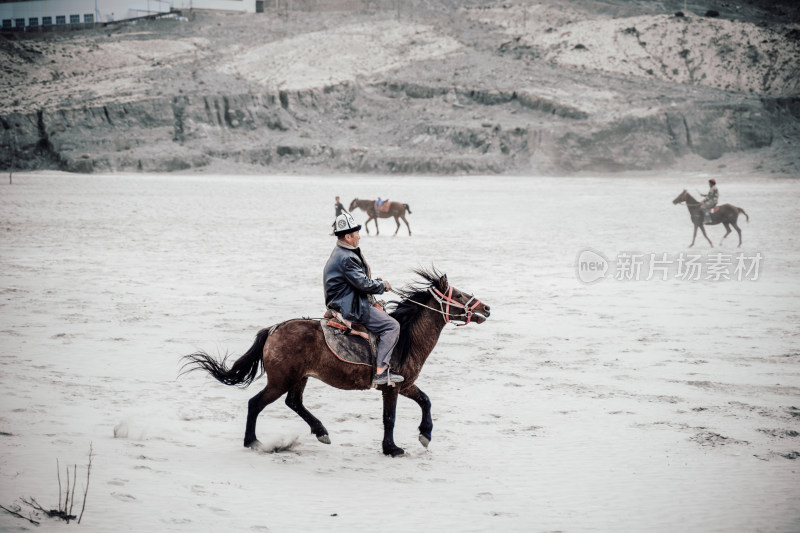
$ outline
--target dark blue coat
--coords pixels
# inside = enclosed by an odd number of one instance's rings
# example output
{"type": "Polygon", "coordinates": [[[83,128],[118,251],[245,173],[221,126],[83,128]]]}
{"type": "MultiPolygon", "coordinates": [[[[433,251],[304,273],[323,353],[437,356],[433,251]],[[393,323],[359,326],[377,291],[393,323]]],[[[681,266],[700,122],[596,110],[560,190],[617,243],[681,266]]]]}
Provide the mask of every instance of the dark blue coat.
{"type": "Polygon", "coordinates": [[[369,270],[362,257],[359,249],[351,250],[337,245],[332,252],[323,272],[323,280],[325,291],[325,302],[327,308],[341,312],[345,319],[357,323],[363,323],[366,318],[368,310],[371,305],[368,295],[385,293],[386,288],[383,281],[369,279],[369,270]]]}

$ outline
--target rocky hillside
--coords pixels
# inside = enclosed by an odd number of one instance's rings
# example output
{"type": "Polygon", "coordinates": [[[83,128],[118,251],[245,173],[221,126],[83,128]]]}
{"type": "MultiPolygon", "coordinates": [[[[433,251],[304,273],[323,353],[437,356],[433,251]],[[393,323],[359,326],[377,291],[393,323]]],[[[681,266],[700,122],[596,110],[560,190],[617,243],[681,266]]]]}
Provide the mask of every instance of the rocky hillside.
{"type": "Polygon", "coordinates": [[[800,18],[792,4],[762,7],[752,2],[711,6],[664,1],[459,2],[297,1],[291,10],[252,15],[185,13],[186,18],[163,19],[76,33],[0,38],[0,168],[56,168],[79,172],[199,170],[277,172],[472,173],[537,174],[687,168],[715,168],[734,163],[749,169],[800,176],[800,18]]]}

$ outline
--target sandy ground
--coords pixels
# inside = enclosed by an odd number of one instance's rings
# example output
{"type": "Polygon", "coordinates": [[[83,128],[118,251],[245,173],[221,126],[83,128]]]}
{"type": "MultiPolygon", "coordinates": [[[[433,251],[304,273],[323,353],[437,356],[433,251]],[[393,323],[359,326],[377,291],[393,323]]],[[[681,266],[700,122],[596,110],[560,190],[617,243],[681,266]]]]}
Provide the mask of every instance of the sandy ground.
{"type": "MultiPolygon", "coordinates": [[[[797,181],[719,175],[722,201],[740,205],[750,216],[741,250],[731,238],[713,253],[763,259],[743,279],[705,280],[714,260],[706,243],[699,243],[703,279],[691,281],[670,270],[668,279],[614,280],[625,252],[664,254],[672,261],[687,253],[692,231],[685,207],[670,203],[682,189],[705,189],[706,173],[569,179],[199,176],[81,176],[40,173],[15,176],[0,192],[0,391],[0,504],[10,508],[31,495],[47,508],[57,507],[56,463],[77,465],[81,492],[90,443],[95,454],[81,531],[486,531],[800,531],[800,436],[800,249],[797,181]],[[429,450],[417,444],[418,407],[401,398],[395,438],[407,455],[393,460],[381,455],[381,403],[377,392],[341,392],[311,380],[305,403],[330,429],[332,445],[322,445],[281,401],[260,415],[260,440],[288,448],[280,453],[260,454],[241,448],[247,402],[264,381],[241,391],[197,374],[177,379],[180,356],[201,349],[238,354],[249,347],[258,328],[296,316],[320,316],[322,309],[321,269],[334,243],[328,232],[335,196],[379,196],[410,203],[413,238],[383,220],[381,236],[364,237],[361,243],[375,273],[399,285],[415,280],[410,269],[435,263],[458,288],[468,289],[493,307],[486,324],[447,328],[417,383],[433,400],[434,434],[429,450]],[[588,248],[612,261],[606,280],[587,285],[578,279],[575,259],[588,248]]],[[[45,517],[40,528],[0,511],[0,531],[61,531],[65,526],[45,517]]],[[[722,227],[708,230],[716,244],[722,236],[722,227]]]]}

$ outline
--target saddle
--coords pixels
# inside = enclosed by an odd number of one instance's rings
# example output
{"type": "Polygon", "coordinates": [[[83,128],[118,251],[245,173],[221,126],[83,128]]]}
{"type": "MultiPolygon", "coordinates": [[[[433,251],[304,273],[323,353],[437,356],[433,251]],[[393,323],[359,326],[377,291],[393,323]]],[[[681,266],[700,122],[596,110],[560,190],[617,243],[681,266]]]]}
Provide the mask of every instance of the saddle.
{"type": "Polygon", "coordinates": [[[340,360],[347,363],[369,366],[374,369],[376,361],[377,347],[377,339],[361,325],[352,323],[342,317],[341,313],[328,309],[320,321],[326,343],[331,352],[340,360]]]}
{"type": "Polygon", "coordinates": [[[379,205],[378,205],[376,201],[375,207],[378,212],[388,212],[390,208],[390,204],[388,200],[385,200],[383,204],[379,205]]]}
{"type": "Polygon", "coordinates": [[[712,215],[715,214],[719,209],[719,207],[713,207],[713,208],[701,210],[704,225],[705,224],[713,224],[712,215]]]}

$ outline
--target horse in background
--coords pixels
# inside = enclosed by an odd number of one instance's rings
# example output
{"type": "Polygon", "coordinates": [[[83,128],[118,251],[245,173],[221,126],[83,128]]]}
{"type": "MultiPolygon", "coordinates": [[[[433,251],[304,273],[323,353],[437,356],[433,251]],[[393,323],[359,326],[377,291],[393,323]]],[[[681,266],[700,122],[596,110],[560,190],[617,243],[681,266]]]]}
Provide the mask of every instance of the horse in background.
{"type": "MultiPolygon", "coordinates": [[[[726,227],[726,233],[720,242],[720,247],[724,240],[731,232],[730,225],[736,230],[739,236],[739,248],[742,244],[742,234],[741,230],[737,224],[738,217],[740,213],[746,215],[749,224],[749,216],[743,209],[730,204],[723,204],[716,207],[716,210],[710,214],[711,221],[708,225],[715,225],[721,223],[726,227]]],[[[680,204],[685,202],[689,211],[690,217],[694,225],[693,239],[689,247],[694,246],[698,228],[702,231],[703,236],[707,239],[713,249],[713,244],[707,235],[704,226],[704,216],[700,207],[702,203],[694,199],[685,189],[672,201],[674,205],[680,204]]]]}
{"type": "Polygon", "coordinates": [[[397,235],[400,227],[399,219],[403,220],[407,227],[409,236],[411,236],[410,226],[405,217],[405,212],[411,213],[409,205],[404,203],[391,201],[387,202],[388,208],[381,207],[381,208],[376,207],[376,200],[371,200],[354,198],[351,203],[348,209],[351,213],[354,209],[359,208],[366,212],[368,216],[367,220],[364,224],[367,234],[369,234],[368,224],[371,220],[375,220],[376,234],[379,235],[377,218],[385,218],[394,217],[397,227],[394,235],[397,235]]]}

